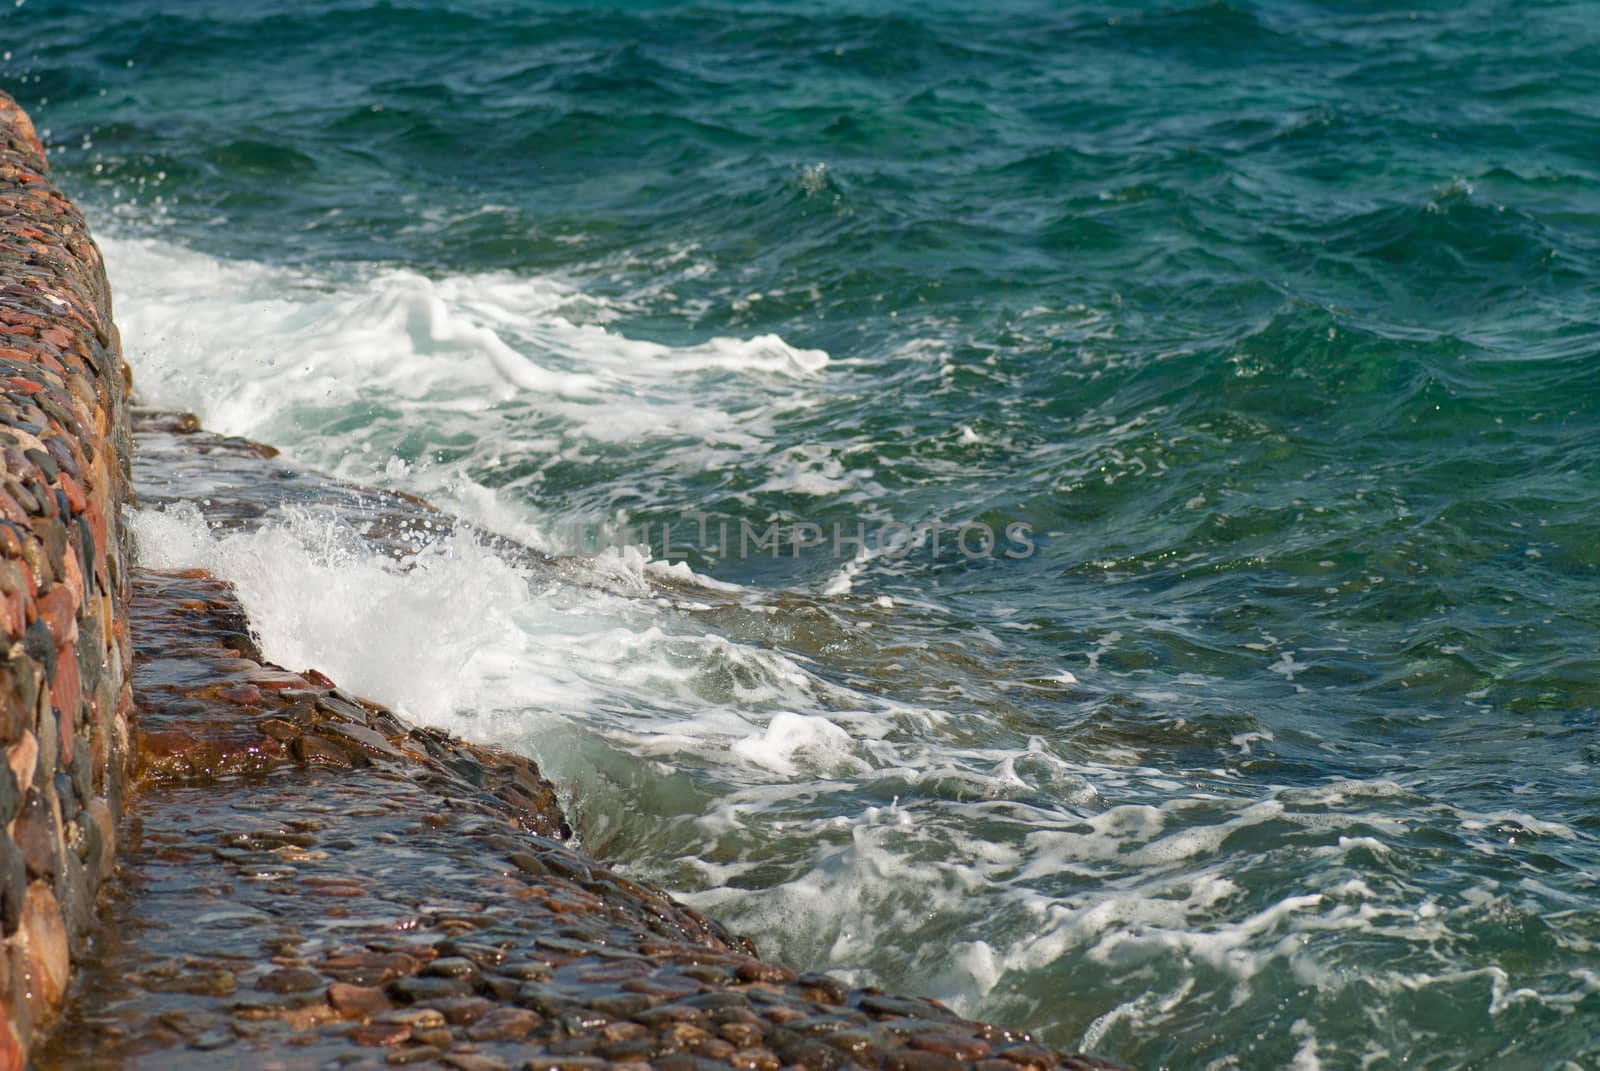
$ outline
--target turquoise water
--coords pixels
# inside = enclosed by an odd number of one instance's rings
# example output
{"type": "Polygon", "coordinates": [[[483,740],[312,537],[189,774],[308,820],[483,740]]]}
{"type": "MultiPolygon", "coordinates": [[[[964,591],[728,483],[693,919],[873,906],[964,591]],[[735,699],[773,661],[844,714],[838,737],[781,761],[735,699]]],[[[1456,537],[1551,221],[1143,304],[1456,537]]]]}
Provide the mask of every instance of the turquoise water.
{"type": "Polygon", "coordinates": [[[1600,9],[1580,2],[1134,4],[867,2],[725,5],[306,0],[248,13],[235,3],[26,2],[0,16],[0,80],[46,128],[58,175],[103,236],[141,393],[340,473],[425,494],[458,513],[561,555],[576,525],[655,525],[654,550],[582,554],[559,583],[463,545],[431,549],[406,574],[362,557],[310,517],[211,550],[214,567],[271,576],[250,598],[280,661],[312,662],[431,721],[529,749],[576,790],[586,842],[706,907],[790,962],[902,988],[1143,1067],[1600,1067],[1600,742],[1600,538],[1600,9]],[[930,541],[742,553],[694,531],[694,515],[781,528],[1026,524],[1032,553],[967,555],[930,541]],[[364,628],[385,633],[372,651],[339,653],[364,628]]]}

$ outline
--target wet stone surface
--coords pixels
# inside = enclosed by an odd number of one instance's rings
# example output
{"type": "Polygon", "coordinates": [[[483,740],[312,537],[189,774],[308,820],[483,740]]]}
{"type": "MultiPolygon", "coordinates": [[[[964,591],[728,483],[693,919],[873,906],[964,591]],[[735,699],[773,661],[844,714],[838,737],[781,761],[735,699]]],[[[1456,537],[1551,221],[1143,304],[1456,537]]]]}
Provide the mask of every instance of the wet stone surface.
{"type": "Polygon", "coordinates": [[[265,773],[285,765],[357,770],[377,767],[381,776],[406,777],[476,813],[492,813],[530,832],[563,838],[569,834],[553,790],[530,759],[457,741],[435,730],[408,727],[382,706],[346,694],[313,669],[301,675],[261,662],[242,610],[228,585],[199,571],[162,572],[136,571],[129,615],[134,636],[135,780],[141,784],[212,780],[243,773],[265,773]]]}
{"type": "MultiPolygon", "coordinates": [[[[139,506],[149,509],[164,509],[183,504],[197,508],[211,526],[220,531],[252,530],[290,506],[330,512],[355,535],[394,557],[404,557],[466,525],[421,499],[401,492],[369,488],[338,480],[280,458],[277,449],[245,439],[206,432],[193,414],[134,408],[130,417],[138,446],[132,467],[139,506]]],[[[473,528],[474,536],[508,559],[524,566],[558,568],[560,563],[522,545],[473,528]]]]}
{"type": "MultiPolygon", "coordinates": [[[[537,575],[547,575],[572,585],[604,588],[632,595],[646,594],[637,588],[601,575],[570,558],[555,557],[467,523],[403,492],[365,487],[328,476],[285,459],[272,446],[206,431],[193,414],[135,407],[129,417],[138,445],[131,464],[139,508],[154,510],[194,508],[215,532],[252,531],[292,508],[333,516],[339,527],[368,546],[399,560],[456,533],[466,533],[501,559],[537,575]]],[[[683,587],[670,575],[651,576],[650,598],[682,599],[682,605],[739,613],[739,603],[700,586],[683,587]]],[[[757,611],[739,621],[746,629],[758,626],[770,615],[757,611]]]]}

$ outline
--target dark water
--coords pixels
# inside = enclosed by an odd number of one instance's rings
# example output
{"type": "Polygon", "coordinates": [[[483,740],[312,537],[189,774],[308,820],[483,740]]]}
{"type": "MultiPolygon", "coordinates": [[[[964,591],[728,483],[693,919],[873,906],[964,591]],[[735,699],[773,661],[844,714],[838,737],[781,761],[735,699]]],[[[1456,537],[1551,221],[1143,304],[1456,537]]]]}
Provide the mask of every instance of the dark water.
{"type": "MultiPolygon", "coordinates": [[[[848,562],[853,546],[742,554],[688,537],[664,556],[738,588],[656,599],[637,556],[608,557],[609,595],[520,588],[505,562],[457,559],[395,586],[379,620],[440,615],[466,647],[412,680],[374,651],[342,674],[438,721],[527,747],[580,785],[593,847],[625,856],[791,960],[907,988],[1146,1067],[1600,1067],[1599,843],[1600,563],[1600,9],[1584,3],[983,4],[282,3],[26,2],[0,16],[0,81],[47,127],[60,182],[88,208],[106,242],[142,392],[344,474],[424,493],[483,524],[553,547],[574,520],[677,526],[695,511],[733,523],[832,526],[1027,524],[1033,554],[967,556],[924,541],[848,562]],[[476,592],[494,612],[442,613],[476,592]]],[[[302,600],[382,586],[374,564],[324,556],[302,600]]],[[[338,638],[362,626],[295,606],[285,632],[338,638]]],[[[278,655],[336,665],[336,638],[278,655]]],[[[258,570],[290,560],[256,547],[258,570]]],[[[315,544],[302,522],[283,546],[315,544]]]]}

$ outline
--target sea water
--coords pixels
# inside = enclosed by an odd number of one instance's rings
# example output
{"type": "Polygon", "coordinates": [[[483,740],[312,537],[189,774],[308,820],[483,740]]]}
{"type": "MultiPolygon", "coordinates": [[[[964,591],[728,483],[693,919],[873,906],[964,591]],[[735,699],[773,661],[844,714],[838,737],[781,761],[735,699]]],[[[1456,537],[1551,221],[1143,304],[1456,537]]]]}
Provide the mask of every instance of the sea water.
{"type": "Polygon", "coordinates": [[[237,583],[269,658],[319,670],[422,721],[529,752],[561,786],[586,848],[674,891],[793,965],[938,997],[959,1009],[1147,1068],[1600,1067],[1600,585],[1600,15],[1587,3],[1077,2],[556,3],[549,0],[300,0],[290,3],[26,0],[0,14],[0,84],[30,109],[105,251],[138,396],[348,479],[407,491],[554,560],[538,568],[458,532],[397,561],[368,549],[335,517],[291,510],[252,533],[210,531],[192,509],[133,515],[146,563],[206,566],[237,583]]]}

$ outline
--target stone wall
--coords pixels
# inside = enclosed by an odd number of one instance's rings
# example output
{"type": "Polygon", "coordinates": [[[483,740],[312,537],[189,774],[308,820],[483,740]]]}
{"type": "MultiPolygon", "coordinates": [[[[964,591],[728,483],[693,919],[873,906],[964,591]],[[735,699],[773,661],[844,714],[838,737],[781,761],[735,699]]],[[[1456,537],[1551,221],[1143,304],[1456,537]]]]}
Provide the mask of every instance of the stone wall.
{"type": "Polygon", "coordinates": [[[121,357],[102,261],[78,210],[49,182],[44,150],[27,115],[0,92],[0,497],[0,624],[5,634],[0,669],[0,867],[0,1070],[24,1066],[36,1032],[56,1017],[93,914],[94,893],[113,867],[115,833],[127,782],[131,652],[126,616],[127,580],[120,514],[128,483],[127,369],[121,357]]]}

